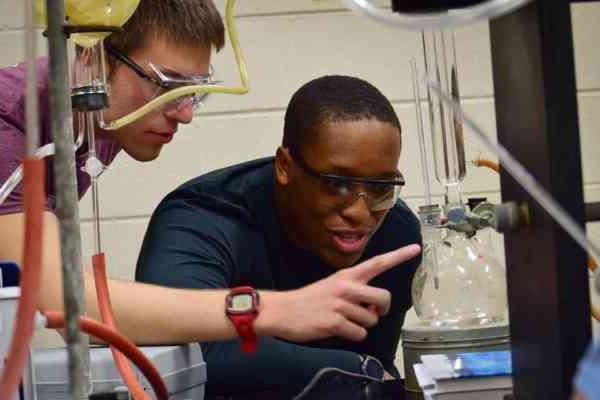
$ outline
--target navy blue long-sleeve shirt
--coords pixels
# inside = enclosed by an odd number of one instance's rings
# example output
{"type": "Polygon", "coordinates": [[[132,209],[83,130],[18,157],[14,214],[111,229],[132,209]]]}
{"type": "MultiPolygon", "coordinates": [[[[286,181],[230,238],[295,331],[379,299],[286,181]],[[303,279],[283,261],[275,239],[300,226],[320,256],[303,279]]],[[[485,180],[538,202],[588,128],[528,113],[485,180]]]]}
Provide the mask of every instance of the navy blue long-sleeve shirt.
{"type": "MultiPolygon", "coordinates": [[[[181,288],[225,288],[247,285],[260,289],[280,290],[297,289],[327,276],[336,271],[314,255],[297,247],[286,238],[275,211],[273,158],[265,158],[218,170],[189,181],[168,195],[154,212],[143,243],[136,271],[136,279],[144,282],[181,288]]],[[[391,311],[369,330],[366,340],[357,342],[336,338],[297,344],[270,337],[261,338],[255,354],[242,353],[238,340],[201,343],[208,370],[207,392],[227,394],[252,392],[287,386],[293,381],[298,388],[305,385],[319,369],[326,367],[336,367],[357,373],[361,370],[358,354],[369,354],[379,359],[389,373],[397,374],[394,360],[406,311],[411,307],[410,284],[420,259],[417,257],[376,277],[370,284],[390,290],[392,297],[391,311]]],[[[379,229],[372,237],[360,261],[405,245],[421,242],[418,220],[403,202],[399,201],[390,211],[379,229]]]]}

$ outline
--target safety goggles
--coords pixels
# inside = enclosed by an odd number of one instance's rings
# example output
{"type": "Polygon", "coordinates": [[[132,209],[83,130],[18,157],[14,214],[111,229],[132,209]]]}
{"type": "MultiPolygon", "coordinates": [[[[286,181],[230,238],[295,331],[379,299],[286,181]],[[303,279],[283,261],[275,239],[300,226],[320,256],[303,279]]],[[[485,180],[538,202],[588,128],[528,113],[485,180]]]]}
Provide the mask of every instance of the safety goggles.
{"type": "MultiPolygon", "coordinates": [[[[208,93],[217,93],[226,94],[243,95],[247,93],[249,89],[247,64],[240,46],[239,40],[234,18],[234,12],[235,0],[227,0],[225,8],[225,19],[226,29],[237,66],[237,71],[239,75],[240,81],[239,85],[232,86],[228,85],[223,85],[211,79],[189,85],[181,86],[166,92],[126,115],[122,116],[115,120],[111,121],[104,121],[102,114],[99,123],[102,128],[108,130],[115,130],[134,122],[145,115],[170,102],[184,96],[199,95],[194,101],[198,106],[206,96],[201,94],[208,93]]],[[[142,68],[143,75],[148,75],[142,68]]],[[[129,66],[132,68],[135,63],[129,66]]]]}
{"type": "MultiPolygon", "coordinates": [[[[178,73],[164,70],[149,61],[148,66],[154,76],[150,75],[141,66],[126,55],[105,42],[105,49],[107,53],[127,66],[141,78],[152,83],[155,89],[150,95],[149,101],[156,98],[172,90],[186,86],[197,85],[213,85],[219,82],[213,80],[214,71],[211,65],[208,74],[203,74],[192,76],[185,76],[178,73]]],[[[164,111],[180,110],[190,105],[195,112],[207,99],[209,92],[204,93],[197,93],[181,96],[164,104],[161,109],[164,111]]]]}
{"type": "Polygon", "coordinates": [[[333,200],[333,205],[337,208],[343,209],[353,204],[361,197],[365,199],[370,211],[381,211],[389,209],[393,207],[398,199],[401,191],[401,187],[405,185],[405,181],[403,175],[398,172],[396,177],[391,179],[387,179],[360,177],[352,177],[323,173],[315,170],[307,164],[303,157],[295,152],[289,152],[293,159],[304,172],[310,176],[319,179],[323,192],[333,200]]]}

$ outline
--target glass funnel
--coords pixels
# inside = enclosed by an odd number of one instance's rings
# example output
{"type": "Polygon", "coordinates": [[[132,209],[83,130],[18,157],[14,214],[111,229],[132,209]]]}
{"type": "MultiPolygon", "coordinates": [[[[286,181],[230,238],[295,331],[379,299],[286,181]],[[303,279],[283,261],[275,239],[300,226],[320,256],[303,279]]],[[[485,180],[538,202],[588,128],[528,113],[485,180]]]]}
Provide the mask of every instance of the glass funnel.
{"type": "Polygon", "coordinates": [[[463,233],[447,231],[443,239],[441,231],[437,237],[426,233],[432,227],[424,227],[424,239],[423,260],[415,275],[412,285],[413,305],[422,325],[438,328],[459,327],[473,327],[505,322],[507,318],[506,284],[504,267],[497,261],[487,240],[482,241],[475,237],[468,237],[463,233]]]}

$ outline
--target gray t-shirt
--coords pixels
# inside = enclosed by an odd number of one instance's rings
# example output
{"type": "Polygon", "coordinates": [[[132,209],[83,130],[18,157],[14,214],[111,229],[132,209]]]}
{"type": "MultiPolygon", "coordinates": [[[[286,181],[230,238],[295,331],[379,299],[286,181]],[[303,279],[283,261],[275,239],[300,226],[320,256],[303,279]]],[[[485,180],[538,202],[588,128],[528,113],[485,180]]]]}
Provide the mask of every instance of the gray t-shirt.
{"type": "MultiPolygon", "coordinates": [[[[25,152],[25,64],[20,64],[16,66],[0,69],[0,185],[4,184],[13,172],[22,162],[25,152]]],[[[45,57],[37,60],[40,135],[40,146],[51,142],[48,79],[48,61],[45,57]]],[[[85,142],[76,153],[76,170],[79,199],[83,196],[91,184],[89,177],[81,168],[87,159],[88,146],[85,142]]],[[[112,162],[120,149],[117,143],[112,138],[96,137],[96,155],[106,166],[112,162]]],[[[21,182],[0,207],[0,215],[23,212],[23,185],[21,182]]],[[[46,192],[46,208],[51,211],[55,209],[55,195],[53,165],[53,157],[48,157],[45,162],[46,170],[45,184],[46,192]]]]}

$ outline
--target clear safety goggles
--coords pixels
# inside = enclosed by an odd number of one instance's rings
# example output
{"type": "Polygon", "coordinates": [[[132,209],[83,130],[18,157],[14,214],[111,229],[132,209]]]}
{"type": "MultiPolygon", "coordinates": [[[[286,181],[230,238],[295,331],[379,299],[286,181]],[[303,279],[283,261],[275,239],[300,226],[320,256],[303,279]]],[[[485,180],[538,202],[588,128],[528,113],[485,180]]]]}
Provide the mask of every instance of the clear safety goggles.
{"type": "Polygon", "coordinates": [[[353,204],[360,198],[364,198],[370,211],[374,212],[387,210],[393,207],[396,203],[400,195],[401,189],[405,184],[405,180],[402,174],[398,171],[396,177],[392,178],[383,178],[355,177],[336,175],[317,171],[308,165],[301,155],[291,152],[290,153],[293,159],[304,172],[310,176],[319,179],[321,186],[321,190],[331,201],[331,206],[339,209],[343,209],[353,204]]]}
{"type": "MultiPolygon", "coordinates": [[[[208,73],[191,76],[186,76],[173,71],[168,71],[150,62],[147,63],[148,67],[152,72],[148,73],[144,68],[129,57],[109,44],[105,44],[105,49],[107,53],[127,66],[142,79],[153,84],[153,88],[149,94],[149,101],[175,89],[188,86],[197,85],[214,85],[220,82],[213,80],[214,70],[211,65],[208,73]]],[[[193,111],[196,111],[206,100],[209,94],[208,92],[203,92],[184,95],[176,98],[162,105],[161,110],[169,112],[169,111],[180,110],[191,105],[193,111]]]]}

